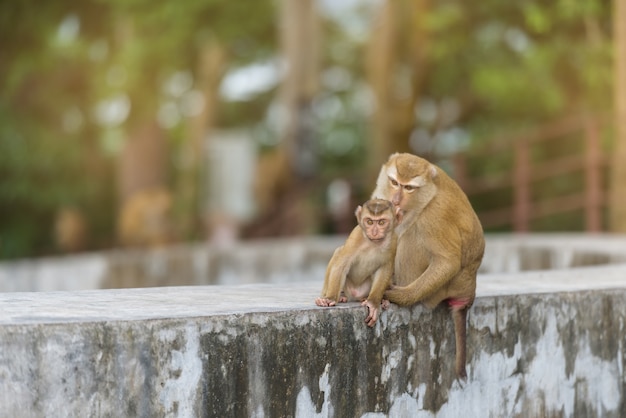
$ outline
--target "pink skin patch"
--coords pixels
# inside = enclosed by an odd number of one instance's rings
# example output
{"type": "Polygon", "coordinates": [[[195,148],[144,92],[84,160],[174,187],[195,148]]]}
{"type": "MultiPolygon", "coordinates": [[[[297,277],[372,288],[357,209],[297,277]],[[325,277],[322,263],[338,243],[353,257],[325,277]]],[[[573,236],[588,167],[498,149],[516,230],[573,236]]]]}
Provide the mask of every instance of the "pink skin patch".
{"type": "Polygon", "coordinates": [[[469,303],[469,299],[467,298],[450,298],[446,300],[446,301],[451,308],[462,308],[468,305],[469,303]]]}
{"type": "Polygon", "coordinates": [[[352,300],[362,300],[366,299],[369,294],[371,287],[371,282],[367,281],[359,286],[353,286],[346,283],[345,289],[347,293],[351,296],[352,300]]]}

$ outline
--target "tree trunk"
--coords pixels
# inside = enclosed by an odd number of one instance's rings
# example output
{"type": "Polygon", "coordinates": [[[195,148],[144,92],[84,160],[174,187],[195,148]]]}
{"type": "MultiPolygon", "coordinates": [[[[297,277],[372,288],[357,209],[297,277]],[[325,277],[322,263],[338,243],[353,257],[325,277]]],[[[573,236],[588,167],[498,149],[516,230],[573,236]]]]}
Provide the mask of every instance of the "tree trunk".
{"type": "MultiPolygon", "coordinates": [[[[167,231],[158,233],[158,242],[164,243],[170,239],[169,210],[171,196],[167,188],[167,145],[162,130],[157,122],[155,105],[131,93],[132,112],[125,124],[125,141],[119,157],[117,170],[118,194],[117,238],[119,242],[126,244],[149,245],[156,242],[151,237],[145,240],[154,230],[167,231]]],[[[127,67],[130,73],[134,74],[142,69],[139,63],[129,61],[128,49],[132,49],[136,37],[133,19],[127,16],[120,16],[115,22],[115,44],[120,64],[127,67]]]]}
{"type": "Polygon", "coordinates": [[[316,142],[314,135],[311,117],[311,106],[313,98],[318,89],[318,78],[320,62],[320,28],[318,16],[314,0],[283,0],[281,7],[281,45],[287,64],[287,76],[281,86],[279,99],[286,118],[286,124],[283,134],[283,143],[288,156],[292,173],[299,178],[308,178],[316,172],[316,142]]]}
{"type": "Polygon", "coordinates": [[[161,129],[155,121],[151,120],[132,127],[128,138],[125,143],[119,160],[118,187],[120,200],[122,204],[135,194],[144,190],[162,187],[166,186],[166,146],[161,129]]]}
{"type": "Polygon", "coordinates": [[[614,70],[615,94],[615,137],[611,168],[610,229],[613,232],[626,233],[626,163],[626,108],[626,24],[626,0],[614,0],[613,18],[615,58],[614,70]]]}
{"type": "Polygon", "coordinates": [[[382,6],[376,27],[371,30],[372,37],[369,44],[366,64],[369,81],[375,97],[376,105],[373,117],[369,151],[368,170],[372,175],[378,172],[380,166],[392,152],[411,152],[409,141],[411,134],[415,127],[415,107],[421,93],[423,84],[428,67],[427,51],[429,35],[422,21],[430,8],[429,0],[407,1],[387,0],[382,6]]]}
{"type": "Polygon", "coordinates": [[[252,235],[296,235],[310,232],[315,221],[309,198],[309,181],[317,172],[317,144],[312,117],[312,101],[318,89],[318,78],[320,63],[320,26],[315,0],[282,0],[280,4],[280,36],[282,52],[287,65],[287,74],[280,88],[279,95],[280,108],[284,117],[284,124],[280,133],[282,140],[280,146],[275,155],[270,156],[268,161],[273,161],[275,165],[260,164],[258,169],[265,169],[266,173],[258,174],[265,181],[257,182],[257,192],[262,202],[271,202],[264,213],[260,214],[259,221],[250,228],[252,235]]]}
{"type": "Polygon", "coordinates": [[[396,26],[394,9],[392,1],[387,1],[382,5],[375,27],[370,31],[371,37],[369,44],[366,64],[369,83],[375,98],[375,109],[372,116],[370,142],[368,158],[368,174],[375,175],[390,153],[394,151],[396,145],[391,142],[390,133],[391,117],[394,110],[390,109],[392,101],[390,87],[395,59],[396,51],[394,39],[394,30],[396,26]]]}
{"type": "Polygon", "coordinates": [[[204,226],[201,217],[211,215],[202,213],[201,196],[202,179],[206,174],[202,170],[204,159],[206,142],[210,136],[209,132],[214,127],[218,97],[219,84],[222,78],[227,58],[225,50],[217,40],[211,39],[203,44],[198,53],[198,63],[195,86],[202,94],[204,105],[200,113],[189,119],[187,127],[188,135],[185,142],[182,146],[178,178],[176,185],[175,213],[176,219],[176,228],[182,239],[196,238],[206,238],[203,236],[196,236],[200,230],[200,235],[206,235],[207,231],[200,227],[204,226]]]}

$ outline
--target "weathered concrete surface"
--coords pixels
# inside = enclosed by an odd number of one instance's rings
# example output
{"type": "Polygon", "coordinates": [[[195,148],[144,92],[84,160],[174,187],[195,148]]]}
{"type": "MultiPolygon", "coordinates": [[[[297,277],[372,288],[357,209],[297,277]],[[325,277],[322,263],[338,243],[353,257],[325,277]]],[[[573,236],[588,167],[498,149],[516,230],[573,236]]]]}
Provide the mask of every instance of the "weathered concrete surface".
{"type": "Polygon", "coordinates": [[[465,417],[626,417],[624,362],[626,303],[626,264],[575,269],[564,272],[532,272],[509,274],[484,274],[479,277],[478,297],[469,317],[468,358],[468,382],[463,386],[453,380],[454,333],[445,307],[429,311],[420,306],[409,308],[391,307],[372,330],[364,325],[365,309],[354,303],[337,308],[318,308],[312,303],[321,288],[321,280],[294,284],[182,287],[70,292],[18,293],[0,294],[0,417],[465,417]]]}
{"type": "Polygon", "coordinates": [[[488,235],[485,255],[481,268],[482,273],[492,273],[513,272],[534,270],[563,269],[585,266],[622,263],[626,263],[626,235],[561,233],[562,234],[496,234],[488,235]]]}
{"type": "Polygon", "coordinates": [[[222,247],[206,244],[184,245],[152,250],[134,250],[110,251],[68,256],[31,259],[0,263],[0,292],[14,292],[100,289],[221,284],[274,283],[313,280],[324,276],[325,268],[335,248],[343,243],[344,237],[309,237],[297,238],[240,242],[228,247],[222,247]]]}
{"type": "MultiPolygon", "coordinates": [[[[0,292],[73,290],[221,284],[266,283],[286,283],[315,280],[323,277],[326,266],[335,248],[343,243],[345,237],[309,237],[241,242],[226,248],[202,244],[172,247],[149,251],[112,251],[71,256],[0,263],[0,292]]],[[[487,247],[480,273],[516,272],[529,270],[556,269],[612,263],[626,263],[626,236],[571,234],[548,234],[514,235],[487,235],[487,247]]]]}

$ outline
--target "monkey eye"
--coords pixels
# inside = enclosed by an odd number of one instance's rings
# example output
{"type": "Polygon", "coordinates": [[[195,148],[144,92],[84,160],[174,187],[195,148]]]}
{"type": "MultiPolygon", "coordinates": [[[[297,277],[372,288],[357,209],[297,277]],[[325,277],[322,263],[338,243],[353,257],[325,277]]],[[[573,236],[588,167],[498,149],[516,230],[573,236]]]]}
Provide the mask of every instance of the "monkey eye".
{"type": "Polygon", "coordinates": [[[386,224],[386,220],[382,219],[378,221],[378,225],[380,226],[384,226],[386,224]]]}
{"type": "Polygon", "coordinates": [[[398,182],[395,179],[391,178],[389,179],[391,183],[394,187],[397,187],[398,186],[398,182]]]}
{"type": "Polygon", "coordinates": [[[405,185],[404,188],[408,193],[409,191],[409,193],[414,191],[417,187],[415,186],[409,185],[405,185]]]}
{"type": "Polygon", "coordinates": [[[371,226],[374,223],[373,220],[368,218],[367,220],[366,218],[366,224],[371,226]]]}

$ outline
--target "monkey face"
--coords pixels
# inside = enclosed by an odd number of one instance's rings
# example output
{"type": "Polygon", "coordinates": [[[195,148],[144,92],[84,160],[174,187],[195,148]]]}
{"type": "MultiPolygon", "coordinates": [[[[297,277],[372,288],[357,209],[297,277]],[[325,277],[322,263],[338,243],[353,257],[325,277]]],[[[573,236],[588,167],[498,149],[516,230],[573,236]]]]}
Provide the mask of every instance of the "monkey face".
{"type": "Polygon", "coordinates": [[[388,176],[389,185],[391,190],[391,201],[394,206],[402,210],[406,209],[403,205],[403,201],[406,205],[407,199],[404,197],[414,193],[418,188],[414,178],[407,181],[397,177],[397,173],[396,175],[389,173],[388,176]]]}
{"type": "Polygon", "coordinates": [[[388,195],[393,205],[403,211],[410,209],[414,206],[413,202],[417,202],[422,200],[424,190],[432,186],[432,180],[437,174],[435,167],[422,158],[408,154],[393,154],[383,168],[387,179],[387,185],[388,195]]]}
{"type": "Polygon", "coordinates": [[[389,216],[385,215],[383,216],[365,216],[363,217],[361,225],[368,239],[375,242],[384,240],[388,233],[392,225],[392,220],[389,216]]]}
{"type": "Polygon", "coordinates": [[[376,242],[383,241],[388,234],[393,229],[395,221],[397,218],[396,212],[393,207],[392,203],[386,200],[376,199],[371,199],[363,204],[363,206],[358,206],[355,213],[358,222],[367,238],[371,241],[376,242]]]}
{"type": "Polygon", "coordinates": [[[437,192],[438,187],[435,183],[435,179],[438,175],[438,169],[425,159],[406,153],[397,153],[390,156],[388,160],[382,167],[376,182],[376,188],[371,198],[385,199],[391,201],[398,215],[398,219],[404,218],[406,214],[410,213],[412,218],[422,211],[437,192]]]}

